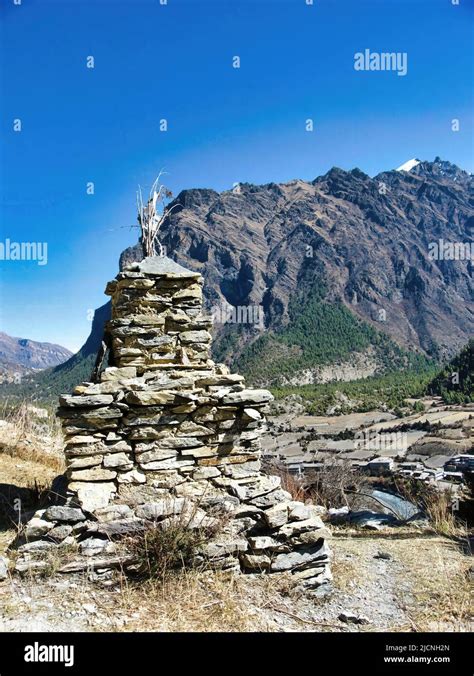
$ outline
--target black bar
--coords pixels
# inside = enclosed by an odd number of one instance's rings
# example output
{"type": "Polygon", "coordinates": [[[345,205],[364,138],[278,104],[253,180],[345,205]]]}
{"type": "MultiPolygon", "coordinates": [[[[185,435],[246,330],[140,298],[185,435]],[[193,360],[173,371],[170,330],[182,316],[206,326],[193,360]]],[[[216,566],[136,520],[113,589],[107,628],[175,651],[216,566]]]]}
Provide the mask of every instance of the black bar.
{"type": "Polygon", "coordinates": [[[268,674],[291,670],[291,676],[300,674],[353,674],[455,674],[459,676],[473,676],[473,635],[468,633],[351,633],[228,634],[130,633],[50,633],[0,634],[0,676],[17,676],[21,674],[111,674],[115,675],[141,673],[155,674],[202,670],[212,673],[240,670],[268,674]],[[69,667],[63,662],[27,662],[25,658],[62,658],[70,663],[69,667]],[[64,649],[61,655],[59,646],[73,646],[73,652],[64,649]],[[59,647],[50,651],[50,645],[59,647]]]}

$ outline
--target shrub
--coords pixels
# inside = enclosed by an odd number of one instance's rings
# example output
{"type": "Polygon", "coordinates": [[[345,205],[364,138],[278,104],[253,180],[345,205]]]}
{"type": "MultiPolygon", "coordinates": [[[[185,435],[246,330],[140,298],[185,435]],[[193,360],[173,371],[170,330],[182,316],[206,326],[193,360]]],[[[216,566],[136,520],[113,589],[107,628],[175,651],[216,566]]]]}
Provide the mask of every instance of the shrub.
{"type": "Polygon", "coordinates": [[[278,460],[268,460],[264,463],[263,470],[266,474],[279,476],[281,480],[281,485],[282,489],[290,493],[293,500],[303,502],[310,497],[306,488],[304,479],[289,472],[286,466],[278,460]]]}
{"type": "Polygon", "coordinates": [[[195,523],[199,508],[196,503],[188,503],[181,513],[163,521],[150,525],[143,531],[129,538],[127,542],[127,548],[136,563],[134,567],[138,574],[144,577],[154,579],[163,579],[171,572],[190,567],[195,567],[199,548],[206,543],[224,527],[225,517],[212,517],[212,525],[201,527],[196,527],[195,523]]]}
{"type": "Polygon", "coordinates": [[[450,490],[440,490],[435,486],[427,484],[425,482],[410,478],[402,479],[397,478],[395,481],[395,489],[402,497],[417,505],[420,510],[425,513],[435,531],[441,535],[452,536],[458,532],[459,525],[453,511],[453,492],[450,490]]]}
{"type": "Polygon", "coordinates": [[[131,549],[137,560],[137,569],[139,573],[151,578],[162,578],[170,571],[189,566],[192,562],[198,545],[203,541],[200,533],[184,527],[180,524],[175,524],[164,527],[157,524],[148,528],[141,534],[132,540],[133,545],[131,549]]]}
{"type": "Polygon", "coordinates": [[[308,486],[308,491],[314,503],[328,508],[335,507],[350,506],[350,501],[348,495],[352,495],[360,490],[365,479],[360,473],[351,471],[346,462],[337,462],[325,461],[320,470],[309,473],[307,482],[308,486]]]}

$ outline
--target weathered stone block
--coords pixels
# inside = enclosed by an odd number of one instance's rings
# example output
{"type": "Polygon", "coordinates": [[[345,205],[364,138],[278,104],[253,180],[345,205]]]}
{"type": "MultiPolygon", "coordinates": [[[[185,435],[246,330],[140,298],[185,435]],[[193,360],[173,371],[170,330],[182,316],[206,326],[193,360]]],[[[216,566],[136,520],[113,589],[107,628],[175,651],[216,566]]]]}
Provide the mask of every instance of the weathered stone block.
{"type": "Polygon", "coordinates": [[[114,401],[112,394],[102,394],[88,395],[84,394],[82,395],[64,395],[59,398],[61,406],[68,407],[93,407],[106,406],[114,401]]]}
{"type": "Polygon", "coordinates": [[[110,480],[115,479],[117,475],[116,471],[109,470],[96,467],[97,468],[69,471],[69,478],[73,481],[106,481],[110,480]]]}
{"type": "Polygon", "coordinates": [[[45,520],[72,523],[76,523],[87,519],[81,509],[75,508],[68,506],[53,506],[46,509],[43,516],[45,520]]]}
{"type": "Polygon", "coordinates": [[[91,512],[98,508],[104,507],[108,505],[113,495],[116,491],[116,487],[114,483],[108,482],[109,483],[99,482],[95,483],[79,482],[76,481],[69,484],[69,488],[72,492],[77,493],[78,500],[84,510],[91,512]]]}
{"type": "Polygon", "coordinates": [[[130,457],[123,453],[114,453],[114,454],[103,455],[103,467],[109,469],[117,469],[122,470],[131,469],[133,466],[133,462],[130,457]]]}

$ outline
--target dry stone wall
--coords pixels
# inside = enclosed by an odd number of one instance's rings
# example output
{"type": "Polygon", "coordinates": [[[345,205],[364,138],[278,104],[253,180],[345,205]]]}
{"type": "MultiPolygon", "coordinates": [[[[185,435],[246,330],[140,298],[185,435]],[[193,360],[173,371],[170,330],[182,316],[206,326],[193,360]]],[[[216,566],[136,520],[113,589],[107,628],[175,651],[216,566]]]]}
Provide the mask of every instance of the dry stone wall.
{"type": "Polygon", "coordinates": [[[260,460],[260,439],[265,424],[264,407],[273,398],[267,390],[246,389],[243,376],[230,373],[226,366],[210,360],[211,318],[202,313],[202,277],[166,258],[147,258],[139,264],[133,264],[107,285],[106,293],[112,296],[112,318],[108,324],[113,364],[101,373],[99,382],[78,384],[71,395],[62,395],[58,412],[63,424],[68,483],[66,504],[54,505],[35,514],[18,545],[20,556],[16,564],[19,571],[41,568],[41,553],[70,544],[77,544],[80,558],[61,567],[63,571],[111,566],[124,560],[117,543],[124,536],[155,524],[163,528],[174,519],[185,517],[188,528],[215,528],[216,535],[200,548],[197,557],[218,568],[249,572],[291,572],[300,585],[312,589],[330,583],[328,533],[320,517],[321,508],[293,501],[290,494],[282,489],[279,477],[262,474],[260,460]]]}

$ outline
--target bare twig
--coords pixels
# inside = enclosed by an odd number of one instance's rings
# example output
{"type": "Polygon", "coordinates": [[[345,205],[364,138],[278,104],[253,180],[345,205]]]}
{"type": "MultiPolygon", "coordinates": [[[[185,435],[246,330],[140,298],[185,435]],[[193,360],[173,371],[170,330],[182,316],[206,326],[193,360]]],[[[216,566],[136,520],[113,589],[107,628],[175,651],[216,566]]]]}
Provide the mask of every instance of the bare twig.
{"type": "Polygon", "coordinates": [[[303,623],[309,624],[315,626],[327,627],[337,629],[340,631],[345,629],[339,625],[331,624],[329,623],[319,622],[303,618],[291,612],[282,609],[270,603],[267,607],[268,607],[275,611],[283,614],[303,623]]]}
{"type": "Polygon", "coordinates": [[[138,223],[141,230],[141,239],[145,256],[155,256],[158,247],[159,256],[164,256],[165,252],[164,248],[158,238],[158,234],[161,226],[172,209],[168,211],[165,208],[165,201],[173,195],[161,182],[161,178],[164,172],[161,170],[154,182],[150,191],[148,201],[144,205],[141,187],[138,187],[137,196],[138,223]]]}

